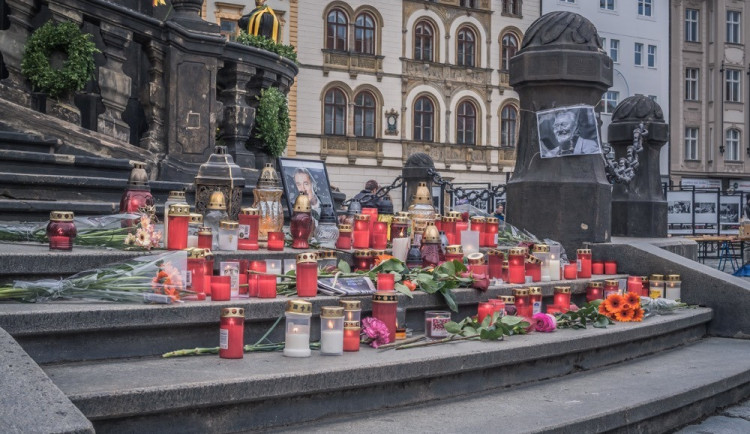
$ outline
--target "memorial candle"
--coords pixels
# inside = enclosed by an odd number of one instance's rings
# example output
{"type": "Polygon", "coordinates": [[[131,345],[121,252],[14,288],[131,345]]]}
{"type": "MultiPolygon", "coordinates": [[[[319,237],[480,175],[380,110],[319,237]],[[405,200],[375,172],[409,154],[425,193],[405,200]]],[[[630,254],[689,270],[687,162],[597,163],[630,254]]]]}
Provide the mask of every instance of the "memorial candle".
{"type": "Polygon", "coordinates": [[[542,312],[542,287],[528,287],[529,295],[529,302],[531,306],[532,315],[538,313],[542,312]]]}
{"type": "MultiPolygon", "coordinates": [[[[248,297],[258,297],[258,274],[248,273],[248,297]]],[[[255,272],[266,273],[267,269],[266,262],[264,261],[250,261],[248,269],[255,272]]]]}
{"type": "Polygon", "coordinates": [[[493,313],[497,313],[498,314],[498,318],[504,316],[505,309],[505,305],[504,301],[498,298],[494,299],[489,299],[488,302],[493,305],[493,313]]]}
{"type": "Polygon", "coordinates": [[[447,239],[449,245],[456,245],[456,224],[457,218],[450,216],[444,216],[442,219],[442,227],[447,239]]]}
{"type": "Polygon", "coordinates": [[[312,232],[314,224],[311,214],[311,206],[310,201],[305,192],[301,192],[294,203],[292,215],[290,219],[290,233],[292,237],[292,248],[301,249],[305,249],[309,248],[308,240],[312,232]]]}
{"type": "Polygon", "coordinates": [[[409,221],[407,217],[397,216],[392,219],[391,223],[390,234],[391,239],[398,238],[405,238],[409,236],[408,231],[409,225],[409,221]]]}
{"type": "Polygon", "coordinates": [[[386,249],[387,245],[387,223],[378,221],[372,224],[371,241],[371,247],[374,249],[386,249]]]}
{"type": "Polygon", "coordinates": [[[489,302],[480,302],[478,306],[478,312],[477,314],[478,318],[477,319],[480,324],[484,321],[485,317],[489,316],[491,317],[494,311],[494,305],[489,302]]]}
{"type": "Polygon", "coordinates": [[[604,271],[604,263],[601,261],[593,261],[592,264],[592,275],[600,275],[605,274],[604,271]]]}
{"type": "Polygon", "coordinates": [[[339,304],[344,310],[344,320],[348,322],[361,322],[361,302],[358,300],[339,300],[339,304]]]}
{"type": "Polygon", "coordinates": [[[370,247],[370,231],[369,233],[370,224],[369,220],[371,216],[364,214],[358,214],[355,218],[353,233],[353,248],[358,249],[366,249],[370,247]]]}
{"type": "Polygon", "coordinates": [[[257,274],[258,298],[276,298],[277,294],[276,287],[276,279],[277,279],[275,274],[257,274]]]}
{"type": "Polygon", "coordinates": [[[459,219],[456,223],[454,242],[454,243],[458,244],[462,244],[462,232],[467,231],[469,225],[467,221],[462,221],[464,220],[459,219]]]}
{"type": "Polygon", "coordinates": [[[343,351],[348,352],[355,352],[359,351],[360,347],[360,335],[361,329],[359,321],[344,321],[343,351]]]}
{"type": "Polygon", "coordinates": [[[352,229],[351,225],[345,224],[341,224],[339,227],[339,236],[336,242],[336,248],[343,250],[350,250],[352,247],[352,229]]]}
{"type": "Polygon", "coordinates": [[[323,355],[343,355],[344,327],[344,309],[341,307],[326,306],[321,308],[321,316],[320,314],[321,326],[320,353],[323,355]]]}
{"type": "Polygon", "coordinates": [[[604,285],[604,294],[603,294],[605,299],[611,295],[614,294],[618,294],[619,292],[619,285],[618,281],[613,279],[608,279],[610,280],[605,280],[604,285]]]}
{"type": "Polygon", "coordinates": [[[445,260],[448,261],[459,260],[457,261],[463,262],[464,256],[460,245],[448,245],[446,248],[445,260]]]}
{"type": "Polygon", "coordinates": [[[317,254],[313,252],[304,252],[306,253],[301,253],[296,256],[297,295],[300,297],[315,297],[317,293],[318,279],[318,273],[317,254]]]}
{"type": "Polygon", "coordinates": [[[239,229],[238,250],[258,250],[259,248],[258,240],[259,232],[260,212],[259,208],[243,207],[239,215],[239,229]]]}
{"type": "Polygon", "coordinates": [[[269,231],[267,234],[267,245],[269,251],[283,251],[285,242],[284,236],[284,232],[280,232],[269,231]]]}
{"type": "Polygon", "coordinates": [[[204,249],[195,248],[188,250],[186,281],[188,285],[196,294],[198,300],[205,300],[206,296],[205,283],[205,272],[206,266],[205,253],[204,249]]]}
{"type": "Polygon", "coordinates": [[[485,263],[485,259],[484,254],[477,252],[478,253],[473,253],[467,256],[468,264],[468,270],[473,274],[479,274],[488,275],[488,267],[485,263]]]}
{"type": "Polygon", "coordinates": [[[642,289],[641,296],[645,296],[648,297],[649,295],[650,284],[649,280],[649,276],[641,276],[642,282],[642,289]]]}
{"type": "Polygon", "coordinates": [[[629,276],[627,282],[627,291],[636,294],[640,296],[647,296],[643,292],[642,278],[638,276],[629,276]]]}
{"type": "Polygon", "coordinates": [[[395,275],[391,273],[377,273],[377,291],[393,291],[395,286],[395,275]]]}
{"type": "Polygon", "coordinates": [[[498,279],[502,279],[502,265],[504,257],[503,252],[497,249],[493,249],[488,252],[488,272],[490,278],[498,279]]]}
{"type": "Polygon", "coordinates": [[[479,235],[479,243],[476,245],[479,247],[486,247],[485,242],[486,222],[484,217],[478,216],[474,216],[470,218],[471,226],[471,231],[477,232],[479,235]]]}
{"type": "Polygon", "coordinates": [[[203,225],[203,215],[198,213],[190,213],[189,219],[188,230],[188,242],[187,246],[190,248],[199,248],[198,239],[198,235],[203,225]]]}
{"type": "Polygon", "coordinates": [[[667,276],[665,292],[665,298],[672,300],[681,300],[681,284],[680,275],[675,274],[671,274],[667,276]]]}
{"type": "Polygon", "coordinates": [[[538,243],[533,246],[532,255],[537,258],[541,261],[540,280],[543,281],[551,281],[550,266],[550,245],[538,243]]]}
{"type": "Polygon", "coordinates": [[[521,284],[525,283],[525,261],[526,249],[522,248],[511,248],[509,251],[509,258],[508,277],[507,282],[514,284],[521,284]]]}
{"type": "Polygon", "coordinates": [[[395,342],[396,325],[397,297],[394,291],[377,291],[372,297],[372,316],[382,321],[387,326],[389,334],[389,342],[395,342]]]}
{"type": "Polygon", "coordinates": [[[554,245],[550,245],[549,266],[550,280],[555,281],[560,280],[561,274],[561,262],[560,264],[561,247],[558,243],[554,245]]]}
{"type": "Polygon", "coordinates": [[[515,304],[515,296],[497,296],[503,302],[505,306],[504,311],[505,311],[505,315],[509,315],[514,316],[518,314],[515,304]]]}
{"type": "Polygon", "coordinates": [[[369,271],[370,267],[369,267],[371,255],[371,250],[355,250],[353,254],[354,262],[354,271],[369,271]]]}
{"type": "Polygon", "coordinates": [[[425,338],[435,340],[442,339],[448,336],[448,331],[444,328],[445,324],[451,320],[451,313],[447,311],[425,311],[425,338]]]}
{"type": "Polygon", "coordinates": [[[554,286],[554,305],[559,308],[566,312],[570,309],[571,299],[571,286],[554,286]]]}
{"type": "Polygon", "coordinates": [[[495,248],[497,247],[498,241],[497,242],[499,227],[499,219],[495,217],[487,217],[485,225],[485,247],[495,248]]]}
{"type": "Polygon", "coordinates": [[[167,241],[167,250],[182,250],[187,248],[188,226],[189,226],[190,208],[188,204],[178,203],[169,206],[169,212],[168,216],[169,224],[169,233],[167,241]]]}
{"type": "Polygon", "coordinates": [[[590,302],[594,300],[599,300],[603,299],[603,282],[589,282],[587,286],[586,293],[586,302],[590,302]]]}
{"type": "Polygon", "coordinates": [[[198,234],[198,247],[205,249],[211,249],[212,247],[213,236],[211,228],[206,226],[204,226],[199,229],[198,234]]]}
{"type": "Polygon", "coordinates": [[[590,278],[591,276],[592,253],[590,249],[578,249],[576,257],[577,259],[577,278],[590,278]]]}
{"type": "Polygon", "coordinates": [[[231,276],[212,276],[211,281],[211,297],[212,301],[226,301],[230,300],[231,296],[231,276]]]}
{"type": "Polygon", "coordinates": [[[649,297],[654,299],[659,298],[664,298],[665,284],[664,280],[664,276],[660,274],[651,274],[649,281],[649,297]]]}
{"type": "Polygon", "coordinates": [[[533,282],[537,282],[541,281],[541,265],[542,261],[535,256],[531,255],[525,259],[525,275],[531,277],[533,282]]]}
{"type": "Polygon", "coordinates": [[[502,264],[502,273],[501,278],[503,282],[508,283],[509,266],[509,262],[508,260],[504,260],[502,264]]]}
{"type": "Polygon", "coordinates": [[[219,354],[220,358],[237,359],[243,358],[244,352],[244,308],[230,307],[232,308],[223,308],[221,312],[220,329],[220,337],[219,354]]]}
{"type": "Polygon", "coordinates": [[[310,344],[310,324],[312,312],[312,304],[306,301],[300,300],[288,300],[285,315],[286,321],[285,338],[283,355],[289,357],[308,357],[311,355],[310,344]]]}
{"type": "Polygon", "coordinates": [[[613,275],[617,274],[617,265],[616,261],[605,261],[604,264],[604,273],[608,275],[613,275]]]}
{"type": "Polygon", "coordinates": [[[575,264],[567,264],[563,266],[564,270],[564,278],[567,280],[574,280],[576,279],[577,271],[577,265],[575,264]]]}
{"type": "Polygon", "coordinates": [[[49,240],[49,250],[63,250],[68,251],[72,250],[73,242],[77,234],[77,230],[74,221],[74,213],[70,211],[52,211],[50,214],[50,219],[46,229],[46,234],[49,240]]]}
{"type": "MultiPolygon", "coordinates": [[[[376,208],[363,207],[360,214],[369,216],[368,222],[368,226],[369,242],[368,240],[369,247],[372,247],[372,241],[374,225],[378,220],[378,209],[376,208]]],[[[356,245],[355,248],[359,248],[356,245]]]]}
{"type": "Polygon", "coordinates": [[[529,290],[524,288],[513,289],[513,293],[515,298],[515,306],[517,311],[517,315],[529,318],[532,316],[532,307],[530,303],[529,290]]]}

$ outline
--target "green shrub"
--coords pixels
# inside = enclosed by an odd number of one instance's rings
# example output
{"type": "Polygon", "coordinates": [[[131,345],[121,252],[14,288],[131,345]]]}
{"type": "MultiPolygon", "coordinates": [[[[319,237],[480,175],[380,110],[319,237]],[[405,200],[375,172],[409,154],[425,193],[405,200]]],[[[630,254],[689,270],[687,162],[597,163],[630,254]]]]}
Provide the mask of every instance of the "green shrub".
{"type": "Polygon", "coordinates": [[[261,36],[251,35],[245,31],[241,31],[234,42],[259,48],[278,54],[281,56],[289,59],[296,63],[297,61],[297,53],[292,45],[286,45],[277,43],[271,39],[261,36]]]}
{"type": "Polygon", "coordinates": [[[263,141],[267,152],[274,157],[281,156],[286,148],[290,130],[290,121],[286,96],[276,88],[269,88],[261,91],[259,98],[259,104],[256,110],[254,133],[254,137],[263,141]]]}

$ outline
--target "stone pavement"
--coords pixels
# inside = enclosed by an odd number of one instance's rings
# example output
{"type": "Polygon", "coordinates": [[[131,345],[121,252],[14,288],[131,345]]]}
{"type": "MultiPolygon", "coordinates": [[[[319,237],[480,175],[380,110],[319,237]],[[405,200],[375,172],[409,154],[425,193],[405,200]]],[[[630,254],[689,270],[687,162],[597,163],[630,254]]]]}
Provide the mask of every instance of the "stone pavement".
{"type": "Polygon", "coordinates": [[[716,415],[709,417],[698,424],[690,425],[678,431],[677,434],[723,434],[746,433],[750,432],[750,400],[746,400],[745,402],[725,409],[720,411],[716,415]]]}

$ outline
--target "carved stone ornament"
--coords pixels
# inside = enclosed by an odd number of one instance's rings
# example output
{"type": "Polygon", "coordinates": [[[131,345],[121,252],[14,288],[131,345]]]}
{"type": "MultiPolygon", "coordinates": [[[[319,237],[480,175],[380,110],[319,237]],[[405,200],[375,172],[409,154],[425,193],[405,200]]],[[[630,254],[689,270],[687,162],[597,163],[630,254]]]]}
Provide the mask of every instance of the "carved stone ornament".
{"type": "Polygon", "coordinates": [[[385,135],[399,135],[398,126],[398,122],[399,114],[396,110],[392,108],[392,109],[385,113],[386,124],[386,128],[385,135]]]}

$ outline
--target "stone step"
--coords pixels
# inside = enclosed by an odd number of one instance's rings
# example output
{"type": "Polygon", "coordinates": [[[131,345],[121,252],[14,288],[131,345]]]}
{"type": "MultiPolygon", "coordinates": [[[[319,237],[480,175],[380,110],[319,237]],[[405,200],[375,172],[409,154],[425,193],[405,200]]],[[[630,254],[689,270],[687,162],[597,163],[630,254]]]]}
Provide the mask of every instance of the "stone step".
{"type": "Polygon", "coordinates": [[[127,179],[131,171],[132,167],[129,160],[125,159],[104,158],[61,154],[56,154],[0,149],[0,160],[2,164],[3,171],[7,173],[56,175],[97,176],[111,178],[122,178],[127,179]]]}
{"type": "Polygon", "coordinates": [[[0,130],[0,150],[30,151],[46,153],[53,153],[56,147],[62,143],[59,139],[45,138],[30,134],[11,131],[0,130]]]}
{"type": "MultiPolygon", "coordinates": [[[[604,432],[667,432],[712,413],[718,408],[738,402],[750,394],[750,341],[721,338],[708,338],[694,344],[602,369],[584,372],[540,383],[504,390],[495,390],[406,408],[349,415],[343,418],[304,425],[304,432],[400,432],[404,433],[441,432],[502,432],[525,433],[554,432],[595,433],[604,432]]],[[[295,431],[303,427],[288,427],[274,432],[295,431]]]]}
{"type": "MultiPolygon", "coordinates": [[[[311,358],[297,359],[285,358],[279,352],[247,354],[242,360],[226,360],[214,355],[171,359],[151,358],[58,364],[42,367],[51,379],[101,432],[230,432],[267,429],[289,425],[306,423],[345,414],[384,410],[519,386],[628,361],[623,367],[629,375],[613,375],[613,383],[606,383],[607,371],[585,387],[569,393],[577,400],[594,397],[598,383],[608,393],[629,393],[627,399],[648,402],[651,394],[661,395],[667,381],[687,395],[719,384],[731,389],[747,382],[748,360],[746,356],[750,344],[715,346],[712,340],[676,352],[673,357],[665,359],[660,355],[636,367],[632,360],[697,341],[705,335],[706,324],[712,317],[711,310],[698,308],[648,319],[642,323],[619,323],[605,329],[567,330],[510,337],[501,342],[465,342],[399,351],[377,351],[365,346],[358,353],[348,353],[340,357],[325,357],[315,352],[311,358]],[[726,367],[736,372],[721,381],[710,381],[726,367]],[[646,375],[650,369],[667,371],[662,375],[646,375]],[[631,387],[625,380],[633,380],[638,387],[631,387]]],[[[535,410],[537,403],[554,396],[540,395],[530,400],[528,396],[522,401],[529,409],[518,420],[532,424],[537,417],[548,420],[544,412],[535,410]]],[[[436,431],[443,432],[462,432],[458,425],[467,421],[456,412],[444,409],[440,414],[454,419],[436,431]]],[[[621,395],[608,396],[606,400],[586,400],[589,411],[603,405],[624,409],[621,395]]],[[[494,421],[507,411],[501,401],[494,400],[483,416],[494,421]]],[[[422,426],[403,418],[398,429],[425,432],[422,426]]],[[[563,394],[560,406],[572,405],[563,394]]],[[[496,428],[497,433],[515,431],[496,428]]],[[[426,408],[425,418],[434,413],[426,408]]],[[[505,414],[511,420],[516,411],[505,414]]]]}

